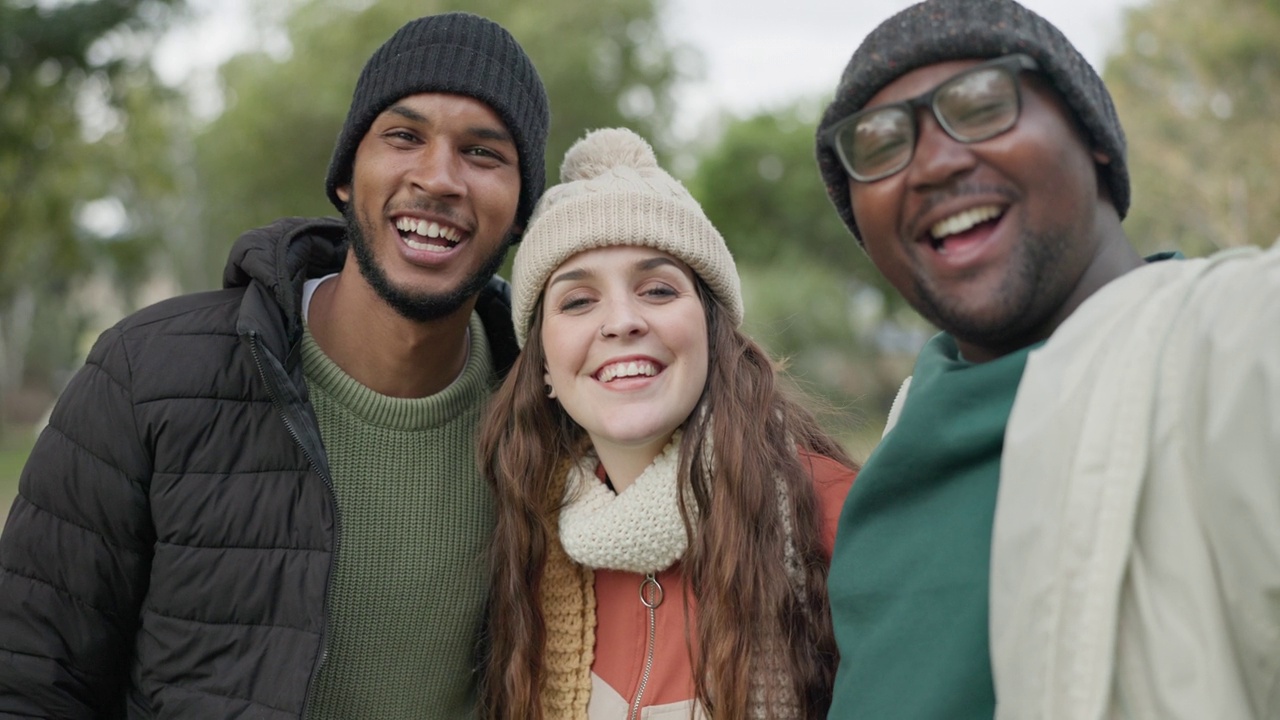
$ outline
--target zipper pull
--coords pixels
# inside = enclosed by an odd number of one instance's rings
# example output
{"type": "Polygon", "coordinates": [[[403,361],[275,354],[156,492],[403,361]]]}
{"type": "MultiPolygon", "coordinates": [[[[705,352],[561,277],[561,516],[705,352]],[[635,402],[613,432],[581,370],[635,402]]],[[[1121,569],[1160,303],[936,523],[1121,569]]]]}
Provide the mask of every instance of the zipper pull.
{"type": "Polygon", "coordinates": [[[656,578],[654,573],[648,573],[646,576],[639,589],[640,598],[643,605],[647,608],[651,610],[655,609],[661,605],[664,599],[664,590],[656,578]]]}

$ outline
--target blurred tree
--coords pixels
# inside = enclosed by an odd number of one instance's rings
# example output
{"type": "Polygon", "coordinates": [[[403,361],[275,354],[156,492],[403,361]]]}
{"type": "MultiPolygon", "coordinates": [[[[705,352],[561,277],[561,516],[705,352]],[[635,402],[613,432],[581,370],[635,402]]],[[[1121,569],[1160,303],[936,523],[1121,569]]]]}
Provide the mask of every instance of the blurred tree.
{"type": "Polygon", "coordinates": [[[804,260],[816,262],[884,292],[887,314],[912,313],[879,273],[833,209],[815,164],[814,131],[823,105],[815,98],[744,118],[729,118],[717,142],[702,155],[689,186],[729,243],[735,257],[745,264],[777,267],[804,260]]]}
{"type": "Polygon", "coordinates": [[[539,3],[511,3],[504,0],[383,0],[369,4],[338,0],[310,0],[296,4],[284,20],[291,51],[281,60],[263,52],[235,57],[222,68],[228,109],[197,137],[197,163],[201,193],[200,222],[190,229],[186,285],[201,287],[216,282],[229,246],[242,231],[287,215],[334,214],[322,189],[329,159],[360,69],[371,53],[404,22],[421,15],[462,9],[490,17],[510,30],[530,54],[549,92],[553,118],[547,158],[549,184],[558,181],[558,165],[566,150],[586,129],[623,124],[633,127],[663,149],[672,111],[671,86],[695,58],[667,41],[660,28],[655,0],[549,0],[539,3]]]}
{"type": "Polygon", "coordinates": [[[912,356],[931,330],[888,284],[836,214],[828,199],[814,157],[814,131],[822,106],[815,98],[745,118],[729,118],[717,142],[702,155],[689,186],[730,246],[743,272],[750,332],[774,354],[791,358],[792,370],[840,408],[855,404],[872,418],[886,411],[899,382],[911,368],[899,361],[912,356]]]}
{"type": "Polygon", "coordinates": [[[89,310],[78,308],[67,296],[93,277],[105,277],[128,297],[151,272],[150,251],[159,242],[159,211],[147,199],[164,193],[171,183],[169,134],[181,112],[172,95],[160,89],[149,64],[150,49],[182,0],[87,0],[59,3],[0,0],[0,227],[4,227],[4,241],[0,243],[0,410],[6,394],[21,382],[56,386],[59,373],[75,360],[77,335],[89,310]]]}
{"type": "Polygon", "coordinates": [[[1126,127],[1134,189],[1133,206],[1125,225],[1132,240],[1145,252],[1174,247],[1190,255],[1202,255],[1220,248],[1249,244],[1270,246],[1280,234],[1280,174],[1276,170],[1280,137],[1280,9],[1280,0],[1152,0],[1150,4],[1127,10],[1122,50],[1106,64],[1105,77],[1126,127]]]}

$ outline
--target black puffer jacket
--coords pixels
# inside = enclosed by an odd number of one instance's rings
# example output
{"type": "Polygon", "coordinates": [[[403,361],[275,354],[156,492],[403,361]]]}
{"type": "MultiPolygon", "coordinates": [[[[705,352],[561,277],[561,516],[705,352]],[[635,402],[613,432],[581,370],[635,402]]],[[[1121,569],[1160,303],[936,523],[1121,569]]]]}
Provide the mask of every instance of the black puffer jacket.
{"type": "MultiPolygon", "coordinates": [[[[221,290],[175,298],[139,311],[104,333],[59,401],[23,472],[20,490],[0,540],[0,716],[67,718],[298,718],[321,653],[327,586],[337,531],[324,449],[303,378],[299,352],[302,326],[299,309],[303,281],[338,270],[345,256],[342,224],[336,220],[288,219],[246,234],[234,245],[221,290]]],[[[500,372],[505,372],[516,355],[506,284],[495,278],[478,304],[500,372]]]]}

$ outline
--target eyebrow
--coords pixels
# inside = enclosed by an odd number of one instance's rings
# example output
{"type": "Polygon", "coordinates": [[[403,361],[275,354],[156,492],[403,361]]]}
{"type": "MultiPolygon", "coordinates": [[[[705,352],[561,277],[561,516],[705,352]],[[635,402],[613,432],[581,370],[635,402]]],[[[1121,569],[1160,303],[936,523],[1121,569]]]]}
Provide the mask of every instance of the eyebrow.
{"type": "MultiPolygon", "coordinates": [[[[548,289],[557,283],[584,279],[595,274],[593,270],[586,268],[577,268],[558,274],[548,282],[548,289]]],[[[645,271],[654,269],[663,266],[679,267],[673,259],[662,256],[657,256],[637,262],[634,266],[636,270],[645,271]]]]}
{"type": "MultiPolygon", "coordinates": [[[[475,138],[509,143],[514,144],[514,140],[511,134],[504,129],[490,126],[472,126],[467,129],[467,134],[475,138]]],[[[394,114],[413,122],[426,125],[431,125],[431,119],[411,107],[401,104],[394,104],[384,112],[394,114]]]]}

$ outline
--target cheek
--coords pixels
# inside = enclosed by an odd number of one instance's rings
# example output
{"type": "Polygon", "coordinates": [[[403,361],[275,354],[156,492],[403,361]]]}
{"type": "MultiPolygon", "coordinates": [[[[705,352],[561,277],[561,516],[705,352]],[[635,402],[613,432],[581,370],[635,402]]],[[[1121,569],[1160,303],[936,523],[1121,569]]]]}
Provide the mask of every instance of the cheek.
{"type": "Polygon", "coordinates": [[[542,342],[545,366],[553,382],[573,376],[581,364],[584,353],[580,348],[581,343],[577,341],[574,324],[563,318],[543,318],[542,342]]]}
{"type": "Polygon", "coordinates": [[[493,173],[483,176],[479,184],[483,186],[483,192],[473,193],[473,197],[480,198],[486,207],[495,215],[514,217],[518,206],[521,182],[517,171],[510,173],[493,173]]]}
{"type": "Polygon", "coordinates": [[[878,247],[894,247],[898,245],[896,221],[900,214],[899,209],[901,194],[895,188],[895,178],[889,178],[870,184],[851,184],[849,197],[854,218],[869,256],[878,247]]]}
{"type": "Polygon", "coordinates": [[[686,340],[686,344],[689,349],[692,370],[691,383],[699,394],[706,384],[709,368],[710,351],[709,347],[708,330],[704,318],[700,315],[698,321],[691,324],[690,332],[686,340]]]}

